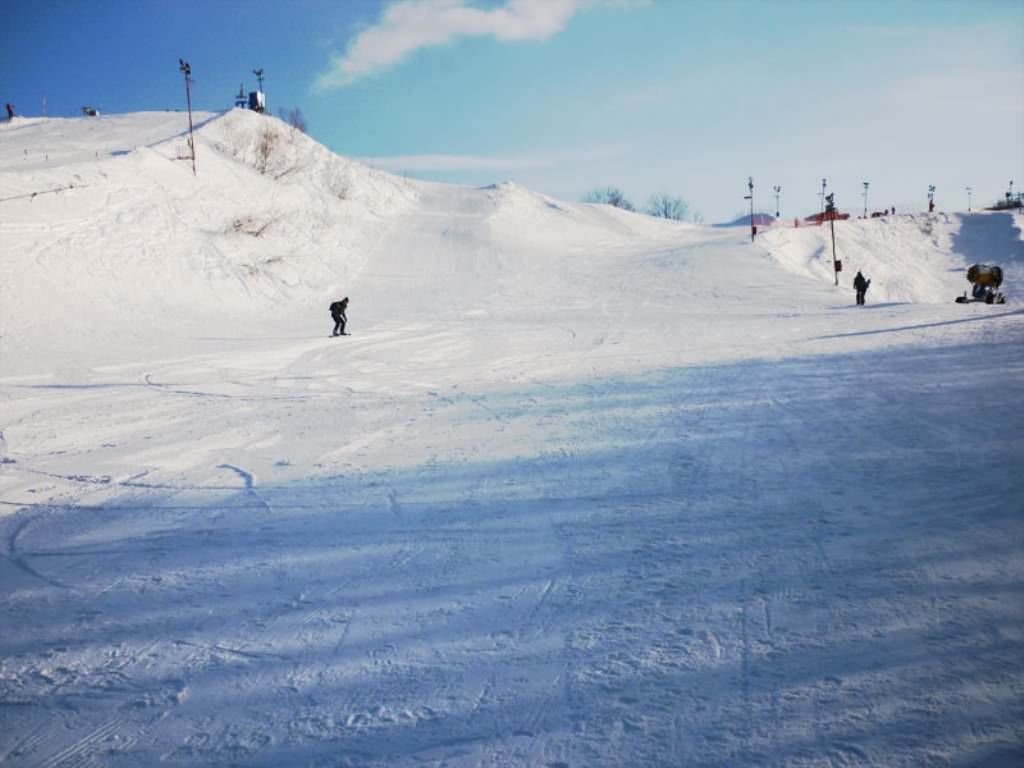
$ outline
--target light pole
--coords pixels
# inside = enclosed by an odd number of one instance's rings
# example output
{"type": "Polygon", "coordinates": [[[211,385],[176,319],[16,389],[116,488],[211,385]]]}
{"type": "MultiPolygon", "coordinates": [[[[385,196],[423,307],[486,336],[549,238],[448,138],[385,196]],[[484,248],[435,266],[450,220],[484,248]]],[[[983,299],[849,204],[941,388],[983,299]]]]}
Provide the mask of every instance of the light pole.
{"type": "Polygon", "coordinates": [[[973,189],[967,185],[966,190],[968,197],[968,212],[971,212],[971,201],[973,189]]]}
{"type": "Polygon", "coordinates": [[[826,204],[825,195],[827,183],[826,178],[822,178],[822,190],[820,194],[821,198],[821,213],[824,213],[826,204]]]}
{"type": "Polygon", "coordinates": [[[864,212],[864,218],[866,219],[868,218],[867,205],[869,182],[865,181],[863,182],[864,212]]]}
{"type": "Polygon", "coordinates": [[[751,239],[753,243],[756,233],[756,227],[754,223],[754,217],[753,194],[754,186],[752,177],[748,177],[748,182],[749,194],[743,198],[750,201],[750,212],[751,234],[751,239]]]}
{"type": "Polygon", "coordinates": [[[779,199],[781,191],[781,186],[777,185],[772,187],[773,191],[776,201],[776,219],[780,218],[780,212],[779,199]]]}
{"type": "Polygon", "coordinates": [[[196,175],[195,156],[195,147],[194,140],[190,90],[192,81],[191,74],[191,68],[189,63],[179,58],[180,70],[184,74],[187,99],[189,123],[189,143],[191,150],[192,167],[194,176],[196,175]]]}
{"type": "Polygon", "coordinates": [[[835,242],[834,225],[835,215],[836,209],[834,203],[834,193],[826,196],[826,208],[825,212],[830,221],[832,245],[833,251],[833,259],[835,286],[838,286],[838,272],[841,271],[841,263],[837,258],[835,242]]]}

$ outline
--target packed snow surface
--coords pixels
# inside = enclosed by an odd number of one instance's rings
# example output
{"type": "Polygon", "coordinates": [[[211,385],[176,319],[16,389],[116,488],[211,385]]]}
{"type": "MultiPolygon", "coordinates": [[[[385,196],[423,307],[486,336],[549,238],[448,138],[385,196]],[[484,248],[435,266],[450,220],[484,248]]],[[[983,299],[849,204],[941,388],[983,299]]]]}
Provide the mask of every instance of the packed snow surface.
{"type": "Polygon", "coordinates": [[[156,113],[67,120],[18,118],[0,128],[0,763],[22,766],[248,765],[383,766],[820,766],[1019,765],[1024,759],[1024,251],[1019,215],[938,213],[835,223],[841,285],[834,287],[830,227],[773,228],[761,234],[660,221],[601,206],[563,203],[508,183],[480,189],[411,182],[342,159],[275,119],[237,111],[196,116],[194,176],[184,114],[156,113]],[[970,263],[1002,265],[1006,305],[956,304],[970,263]],[[330,338],[329,302],[348,295],[350,337],[330,338]],[[851,279],[858,269],[872,279],[866,307],[854,307],[851,279]]]}

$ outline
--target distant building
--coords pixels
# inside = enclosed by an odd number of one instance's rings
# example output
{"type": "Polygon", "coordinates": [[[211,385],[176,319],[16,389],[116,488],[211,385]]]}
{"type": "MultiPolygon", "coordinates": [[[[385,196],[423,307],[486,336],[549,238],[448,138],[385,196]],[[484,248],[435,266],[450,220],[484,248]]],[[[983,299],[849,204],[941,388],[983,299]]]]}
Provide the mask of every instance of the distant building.
{"type": "Polygon", "coordinates": [[[263,113],[266,111],[266,102],[265,93],[260,90],[249,92],[247,97],[243,84],[240,84],[240,88],[238,93],[235,97],[234,108],[248,109],[256,112],[263,113]]]}

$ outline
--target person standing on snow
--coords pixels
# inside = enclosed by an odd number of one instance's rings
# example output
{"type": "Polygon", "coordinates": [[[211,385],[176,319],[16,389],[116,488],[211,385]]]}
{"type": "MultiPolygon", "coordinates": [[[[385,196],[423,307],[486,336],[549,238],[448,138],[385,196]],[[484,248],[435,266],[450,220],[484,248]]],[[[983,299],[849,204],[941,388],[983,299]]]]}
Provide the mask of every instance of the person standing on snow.
{"type": "Polygon", "coordinates": [[[856,292],[856,303],[859,305],[865,305],[865,294],[870,284],[870,280],[865,278],[862,273],[858,270],[853,282],[856,292]]]}
{"type": "Polygon", "coordinates": [[[6,105],[6,109],[9,123],[15,115],[14,107],[9,101],[6,105]]]}
{"type": "Polygon", "coordinates": [[[346,335],[345,328],[347,321],[346,312],[349,301],[348,296],[339,301],[333,302],[330,306],[330,311],[335,324],[332,336],[346,335]]]}

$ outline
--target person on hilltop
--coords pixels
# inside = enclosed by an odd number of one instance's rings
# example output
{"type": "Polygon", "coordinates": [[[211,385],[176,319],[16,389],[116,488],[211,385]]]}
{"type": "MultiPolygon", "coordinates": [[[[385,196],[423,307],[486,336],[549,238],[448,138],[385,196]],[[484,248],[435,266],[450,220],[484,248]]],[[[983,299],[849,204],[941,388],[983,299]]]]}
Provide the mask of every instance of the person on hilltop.
{"type": "Polygon", "coordinates": [[[853,284],[856,291],[856,303],[859,305],[864,305],[866,292],[870,284],[870,279],[865,278],[865,276],[859,270],[854,279],[853,284]]]}
{"type": "Polygon", "coordinates": [[[332,336],[347,335],[345,329],[347,322],[346,312],[349,301],[348,296],[341,300],[333,302],[330,306],[330,311],[335,324],[332,336]]]}
{"type": "Polygon", "coordinates": [[[6,105],[7,117],[8,115],[8,121],[11,121],[15,115],[14,107],[9,101],[6,105]]]}

